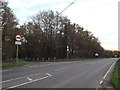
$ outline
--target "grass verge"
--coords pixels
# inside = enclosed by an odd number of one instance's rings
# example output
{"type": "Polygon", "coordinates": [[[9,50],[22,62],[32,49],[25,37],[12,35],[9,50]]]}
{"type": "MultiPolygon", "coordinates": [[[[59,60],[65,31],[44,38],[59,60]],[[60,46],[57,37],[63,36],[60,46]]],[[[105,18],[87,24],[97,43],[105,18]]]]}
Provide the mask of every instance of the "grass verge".
{"type": "Polygon", "coordinates": [[[30,59],[26,61],[31,61],[40,62],[38,61],[43,62],[59,62],[63,61],[61,62],[66,61],[77,61],[88,60],[101,59],[105,59],[103,58],[71,58],[67,59],[52,59],[46,60],[48,59],[42,60],[37,59],[39,60],[34,60],[30,59]]]}
{"type": "Polygon", "coordinates": [[[116,63],[113,73],[111,81],[112,84],[116,89],[120,90],[120,58],[116,63]]]}
{"type": "Polygon", "coordinates": [[[8,67],[12,67],[19,66],[28,65],[28,63],[23,61],[17,61],[19,62],[14,62],[4,63],[0,64],[0,67],[4,68],[8,67]]]}
{"type": "Polygon", "coordinates": [[[99,58],[72,58],[68,59],[59,59],[47,60],[50,61],[77,61],[88,60],[97,59],[99,58]]]}
{"type": "Polygon", "coordinates": [[[70,58],[72,59],[57,59],[45,60],[48,61],[73,61],[84,60],[88,60],[85,58],[72,58],[74,59],[70,58]]]}

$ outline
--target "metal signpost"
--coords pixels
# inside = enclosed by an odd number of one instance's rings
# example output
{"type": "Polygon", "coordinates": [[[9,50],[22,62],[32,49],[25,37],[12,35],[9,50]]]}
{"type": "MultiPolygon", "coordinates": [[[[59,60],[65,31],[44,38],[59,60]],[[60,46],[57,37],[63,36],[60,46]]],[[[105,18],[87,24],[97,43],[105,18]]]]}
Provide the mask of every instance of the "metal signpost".
{"type": "Polygon", "coordinates": [[[16,35],[15,40],[16,38],[15,44],[17,45],[16,58],[16,63],[18,60],[18,53],[19,45],[21,45],[21,42],[20,42],[22,38],[21,37],[20,35],[16,35]]]}

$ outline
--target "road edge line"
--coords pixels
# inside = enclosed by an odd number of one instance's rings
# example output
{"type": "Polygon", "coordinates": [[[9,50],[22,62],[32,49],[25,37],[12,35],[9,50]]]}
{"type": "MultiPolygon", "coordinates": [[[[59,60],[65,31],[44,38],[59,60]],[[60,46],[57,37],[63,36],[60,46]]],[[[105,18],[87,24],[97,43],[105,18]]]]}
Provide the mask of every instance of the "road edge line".
{"type": "Polygon", "coordinates": [[[104,80],[106,77],[115,64],[118,60],[114,61],[114,62],[110,67],[105,74],[102,79],[104,79],[102,80],[101,80],[99,84],[102,85],[104,81],[104,80]]]}
{"type": "Polygon", "coordinates": [[[102,79],[100,82],[100,85],[102,85],[103,81],[102,79]]]}
{"type": "Polygon", "coordinates": [[[115,65],[116,61],[115,61],[108,70],[103,77],[104,80],[108,74],[114,65],[115,65]]]}

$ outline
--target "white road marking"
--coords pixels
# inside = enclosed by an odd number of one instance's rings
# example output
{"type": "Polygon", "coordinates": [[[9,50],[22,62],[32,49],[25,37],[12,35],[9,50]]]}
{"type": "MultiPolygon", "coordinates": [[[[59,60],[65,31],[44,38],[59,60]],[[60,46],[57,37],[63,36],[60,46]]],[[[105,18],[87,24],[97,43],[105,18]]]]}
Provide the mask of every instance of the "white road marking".
{"type": "Polygon", "coordinates": [[[38,65],[34,65],[36,66],[29,66],[32,67],[38,67],[38,65]]]}
{"type": "MultiPolygon", "coordinates": [[[[50,64],[46,64],[46,65],[35,65],[35,66],[30,66],[30,69],[31,67],[42,67],[42,66],[49,66],[50,64]]],[[[52,64],[51,65],[52,65],[52,64]]]]}
{"type": "Polygon", "coordinates": [[[100,86],[103,82],[104,81],[100,81],[100,86]]]}
{"type": "Polygon", "coordinates": [[[63,68],[55,69],[55,71],[58,71],[63,70],[68,68],[69,67],[65,67],[63,68]]]}
{"type": "Polygon", "coordinates": [[[104,76],[103,79],[105,79],[107,75],[112,68],[116,62],[117,61],[115,61],[108,70],[104,76]]]}
{"type": "Polygon", "coordinates": [[[53,76],[51,74],[47,73],[45,73],[49,76],[53,76]]]}
{"type": "Polygon", "coordinates": [[[100,80],[100,85],[103,84],[103,80],[105,79],[108,74],[114,65],[115,65],[116,61],[114,61],[114,62],[111,66],[103,77],[103,79],[101,82],[100,80]]]}
{"type": "Polygon", "coordinates": [[[7,70],[0,70],[0,72],[4,72],[11,71],[13,70],[11,69],[7,70]]]}
{"type": "Polygon", "coordinates": [[[47,73],[46,72],[47,76],[37,79],[27,82],[13,86],[12,86],[7,89],[14,88],[25,85],[31,83],[45,79],[52,76],[51,74],[47,73]]]}
{"type": "Polygon", "coordinates": [[[28,77],[27,78],[30,82],[32,79],[28,77]]]}
{"type": "Polygon", "coordinates": [[[26,76],[21,77],[8,80],[7,80],[0,82],[1,83],[3,83],[11,81],[20,79],[29,77],[34,76],[41,74],[42,73],[36,73],[38,74],[34,74],[26,76]]]}
{"type": "Polygon", "coordinates": [[[91,64],[89,65],[96,64],[96,62],[95,62],[89,62],[85,64],[91,64]]]}

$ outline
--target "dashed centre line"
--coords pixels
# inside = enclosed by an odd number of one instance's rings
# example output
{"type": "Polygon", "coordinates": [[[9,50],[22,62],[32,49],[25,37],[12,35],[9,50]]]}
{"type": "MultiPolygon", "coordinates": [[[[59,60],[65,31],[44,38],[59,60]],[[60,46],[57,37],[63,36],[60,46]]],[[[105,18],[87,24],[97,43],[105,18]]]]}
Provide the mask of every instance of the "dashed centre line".
{"type": "Polygon", "coordinates": [[[11,69],[7,70],[0,70],[0,72],[4,72],[11,71],[13,70],[11,69]]]}
{"type": "Polygon", "coordinates": [[[30,82],[32,79],[28,77],[27,78],[30,82]]]}
{"type": "Polygon", "coordinates": [[[55,69],[55,71],[58,71],[63,70],[68,68],[70,67],[65,67],[63,68],[55,69]]]}

